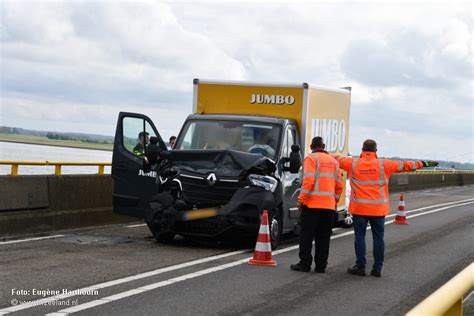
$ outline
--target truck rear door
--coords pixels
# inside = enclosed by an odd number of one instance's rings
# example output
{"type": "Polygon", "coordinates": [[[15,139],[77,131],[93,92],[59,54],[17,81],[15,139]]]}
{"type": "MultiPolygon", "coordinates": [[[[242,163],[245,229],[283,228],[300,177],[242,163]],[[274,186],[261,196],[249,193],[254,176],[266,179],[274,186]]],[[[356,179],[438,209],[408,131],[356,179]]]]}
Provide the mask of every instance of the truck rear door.
{"type": "Polygon", "coordinates": [[[144,172],[145,155],[151,137],[158,137],[158,145],[162,150],[166,150],[166,146],[153,123],[147,116],[141,114],[124,112],[120,112],[117,124],[114,145],[112,163],[112,176],[114,181],[113,202],[113,209],[115,213],[142,218],[150,197],[158,192],[158,186],[156,183],[156,172],[152,171],[148,172],[144,172]]]}

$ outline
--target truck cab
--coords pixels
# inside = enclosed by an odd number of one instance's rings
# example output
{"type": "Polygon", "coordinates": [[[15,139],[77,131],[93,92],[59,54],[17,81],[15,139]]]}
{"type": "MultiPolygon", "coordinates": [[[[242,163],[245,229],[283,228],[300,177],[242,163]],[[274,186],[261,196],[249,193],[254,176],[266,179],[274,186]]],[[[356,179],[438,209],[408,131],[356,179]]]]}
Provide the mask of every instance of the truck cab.
{"type": "MultiPolygon", "coordinates": [[[[253,116],[223,115],[205,115],[195,114],[189,116],[183,126],[176,143],[175,150],[230,150],[258,156],[266,159],[269,164],[274,166],[274,170],[267,174],[252,174],[250,170],[244,171],[247,167],[241,164],[242,172],[241,177],[229,178],[220,178],[226,175],[226,169],[215,170],[218,178],[213,188],[203,191],[199,189],[206,180],[207,173],[200,174],[183,172],[179,177],[183,185],[183,193],[196,202],[211,203],[218,200],[223,203],[232,199],[229,194],[226,199],[221,198],[220,187],[232,194],[236,192],[228,187],[243,188],[250,186],[259,187],[271,192],[273,196],[273,202],[266,207],[270,213],[270,233],[276,240],[282,234],[295,230],[298,217],[297,198],[301,183],[301,151],[297,127],[294,121],[286,119],[253,116]],[[290,160],[290,156],[296,156],[296,159],[290,160]]],[[[250,220],[253,224],[250,230],[254,232],[258,229],[260,212],[256,211],[252,215],[250,220]]],[[[256,207],[261,211],[258,203],[253,203],[251,207],[256,207]]],[[[250,201],[244,201],[250,205],[250,201]]]]}

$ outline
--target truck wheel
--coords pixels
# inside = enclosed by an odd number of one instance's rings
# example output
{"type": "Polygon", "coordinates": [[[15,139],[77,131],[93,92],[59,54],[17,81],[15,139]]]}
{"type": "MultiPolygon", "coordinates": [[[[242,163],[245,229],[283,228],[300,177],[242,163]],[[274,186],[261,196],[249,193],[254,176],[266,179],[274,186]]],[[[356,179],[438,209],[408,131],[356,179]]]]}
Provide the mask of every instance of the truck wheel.
{"type": "Polygon", "coordinates": [[[283,224],[281,216],[281,213],[277,210],[279,209],[276,209],[269,213],[269,232],[270,236],[271,244],[273,250],[277,248],[280,242],[282,236],[283,228],[283,224]]]}
{"type": "Polygon", "coordinates": [[[170,232],[160,232],[160,229],[154,225],[148,222],[147,221],[147,225],[150,230],[152,233],[156,241],[166,243],[173,241],[175,234],[170,232]]]}

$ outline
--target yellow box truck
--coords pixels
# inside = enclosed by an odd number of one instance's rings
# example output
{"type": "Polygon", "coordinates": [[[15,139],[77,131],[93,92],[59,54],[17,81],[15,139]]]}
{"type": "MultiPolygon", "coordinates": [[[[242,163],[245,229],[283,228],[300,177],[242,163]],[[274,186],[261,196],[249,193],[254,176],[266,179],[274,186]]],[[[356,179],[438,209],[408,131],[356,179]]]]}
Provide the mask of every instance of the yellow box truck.
{"type": "MultiPolygon", "coordinates": [[[[270,234],[273,246],[277,245],[283,233],[298,231],[299,212],[296,205],[302,179],[302,157],[308,153],[312,136],[322,136],[325,141],[327,151],[333,154],[347,155],[351,88],[328,88],[306,84],[291,84],[209,81],[194,79],[193,114],[189,115],[182,127],[173,150],[168,150],[152,121],[142,114],[120,112],[118,120],[112,166],[114,184],[114,212],[144,218],[157,240],[171,240],[176,234],[198,238],[255,238],[258,231],[261,212],[266,209],[269,213],[270,234]]],[[[343,222],[346,215],[343,196],[338,206],[337,222],[343,222]]]]}

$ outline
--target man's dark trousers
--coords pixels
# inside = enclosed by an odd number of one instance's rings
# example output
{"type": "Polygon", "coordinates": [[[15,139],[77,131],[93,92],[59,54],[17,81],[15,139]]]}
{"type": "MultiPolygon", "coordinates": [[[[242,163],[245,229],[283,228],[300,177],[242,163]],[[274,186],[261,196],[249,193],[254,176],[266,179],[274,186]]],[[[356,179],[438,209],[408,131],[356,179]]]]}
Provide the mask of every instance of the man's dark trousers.
{"type": "Polygon", "coordinates": [[[353,215],[353,219],[355,239],[354,246],[357,260],[356,261],[357,268],[361,269],[365,269],[366,263],[366,246],[365,239],[367,224],[370,222],[373,239],[373,254],[374,258],[373,271],[381,271],[383,265],[384,255],[384,232],[385,216],[367,216],[353,215]]]}
{"type": "Polygon", "coordinates": [[[301,228],[299,248],[300,266],[307,268],[311,267],[312,261],[312,243],[315,239],[315,255],[314,260],[316,265],[316,269],[324,270],[326,268],[329,252],[330,238],[334,221],[335,211],[327,209],[311,209],[305,206],[302,206],[301,221],[301,228]]]}

